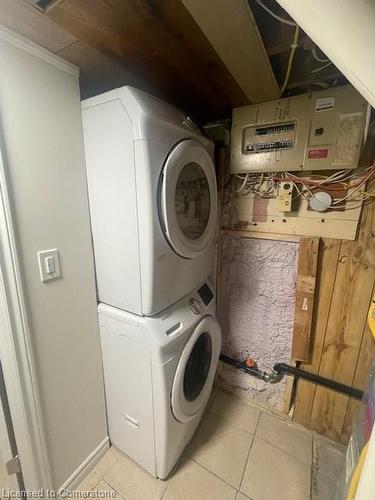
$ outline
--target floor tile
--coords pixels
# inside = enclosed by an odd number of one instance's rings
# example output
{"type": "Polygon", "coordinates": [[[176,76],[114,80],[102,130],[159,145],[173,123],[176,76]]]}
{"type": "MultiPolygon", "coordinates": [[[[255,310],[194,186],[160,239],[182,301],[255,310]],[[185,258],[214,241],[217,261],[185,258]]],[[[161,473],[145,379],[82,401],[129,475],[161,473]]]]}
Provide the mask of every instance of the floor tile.
{"type": "Polygon", "coordinates": [[[242,493],[242,492],[238,492],[236,498],[236,500],[252,500],[247,496],[242,493]]]}
{"type": "Polygon", "coordinates": [[[105,474],[110,467],[112,467],[115,462],[118,458],[120,453],[115,447],[111,446],[105,453],[98,463],[96,465],[93,470],[101,477],[105,474]]]}
{"type": "Polygon", "coordinates": [[[101,478],[93,469],[83,480],[76,489],[78,491],[84,492],[85,491],[92,491],[98,484],[101,478]]]}
{"type": "Polygon", "coordinates": [[[283,421],[277,417],[263,412],[261,415],[256,435],[260,438],[300,459],[308,464],[312,464],[312,433],[310,432],[295,426],[291,423],[283,421]]]}
{"type": "Polygon", "coordinates": [[[106,473],[104,476],[104,480],[117,491],[127,500],[159,500],[167,487],[168,483],[154,478],[123,454],[106,473]]]}
{"type": "Polygon", "coordinates": [[[211,407],[212,405],[212,404],[217,396],[221,391],[217,386],[213,386],[212,390],[210,395],[209,402],[207,405],[207,409],[211,407]]]}
{"type": "Polygon", "coordinates": [[[344,449],[341,445],[337,445],[326,438],[315,435],[314,438],[314,467],[320,472],[336,480],[339,479],[343,470],[345,459],[344,449]]]}
{"type": "Polygon", "coordinates": [[[162,500],[234,500],[236,495],[236,490],[195,462],[189,460],[180,466],[171,481],[162,500]]]}
{"type": "Polygon", "coordinates": [[[250,433],[255,433],[260,413],[259,409],[233,396],[226,392],[221,391],[216,397],[210,409],[210,411],[222,417],[233,427],[241,429],[250,433]]]}
{"type": "Polygon", "coordinates": [[[229,426],[226,420],[212,413],[208,413],[201,425],[188,450],[188,456],[199,463],[237,489],[239,487],[252,441],[253,435],[242,430],[229,426]]]}
{"type": "Polygon", "coordinates": [[[337,481],[327,476],[318,472],[315,476],[312,481],[311,496],[311,500],[334,500],[336,496],[337,488],[337,481]]]}
{"type": "Polygon", "coordinates": [[[113,494],[111,497],[106,497],[107,499],[111,498],[109,499],[121,500],[122,498],[119,493],[115,490],[107,483],[102,479],[95,488],[96,493],[97,492],[107,492],[113,494]]]}
{"type": "Polygon", "coordinates": [[[254,500],[298,500],[308,500],[310,496],[310,481],[311,467],[304,462],[259,438],[255,437],[241,486],[241,491],[254,500]]]}

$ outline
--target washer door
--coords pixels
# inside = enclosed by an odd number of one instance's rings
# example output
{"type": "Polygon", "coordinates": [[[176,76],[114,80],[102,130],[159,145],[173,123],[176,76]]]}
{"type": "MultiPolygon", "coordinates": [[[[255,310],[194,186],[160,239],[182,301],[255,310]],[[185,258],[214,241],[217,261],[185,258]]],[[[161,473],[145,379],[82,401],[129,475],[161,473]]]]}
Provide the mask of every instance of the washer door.
{"type": "Polygon", "coordinates": [[[211,391],[213,383],[221,348],[221,332],[220,327],[216,320],[210,316],[206,316],[195,328],[182,353],[175,375],[172,388],[171,401],[172,411],[176,419],[182,422],[186,422],[195,417],[202,409],[208,401],[211,391]]]}
{"type": "Polygon", "coordinates": [[[216,180],[214,165],[210,156],[203,146],[196,140],[188,139],[176,145],[169,155],[164,166],[160,194],[160,202],[162,226],[170,245],[177,254],[185,258],[196,258],[211,244],[216,234],[217,210],[216,180]]]}

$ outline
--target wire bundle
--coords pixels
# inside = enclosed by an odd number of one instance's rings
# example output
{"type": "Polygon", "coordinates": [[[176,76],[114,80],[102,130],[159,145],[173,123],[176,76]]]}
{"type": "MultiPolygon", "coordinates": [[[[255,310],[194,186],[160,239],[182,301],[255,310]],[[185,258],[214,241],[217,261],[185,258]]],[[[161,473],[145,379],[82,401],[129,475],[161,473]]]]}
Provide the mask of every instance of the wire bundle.
{"type": "Polygon", "coordinates": [[[308,200],[319,190],[325,190],[333,194],[333,199],[329,209],[352,209],[359,208],[363,201],[374,199],[375,192],[369,192],[364,189],[366,184],[375,172],[375,162],[365,169],[353,171],[343,170],[338,171],[329,176],[317,175],[303,176],[288,172],[277,172],[248,174],[236,174],[231,177],[235,184],[235,192],[237,196],[245,196],[251,193],[260,198],[276,198],[278,187],[280,182],[290,182],[298,193],[296,196],[308,200]],[[355,201],[361,202],[357,205],[347,207],[346,201],[356,202],[355,201]],[[335,192],[341,194],[343,190],[348,192],[345,196],[335,196],[335,192]]]}
{"type": "MultiPolygon", "coordinates": [[[[290,77],[293,63],[296,51],[298,47],[298,41],[300,29],[297,23],[292,20],[287,19],[277,14],[260,0],[255,0],[258,5],[268,13],[268,14],[281,23],[295,28],[293,40],[290,47],[291,48],[287,65],[287,67],[284,79],[280,89],[282,95],[287,88],[290,77]]],[[[311,70],[311,73],[314,74],[319,72],[327,68],[333,64],[328,58],[324,58],[318,55],[316,45],[311,50],[314,59],[320,63],[325,63],[318,67],[311,70]]],[[[320,85],[320,82],[316,83],[320,85]]]]}

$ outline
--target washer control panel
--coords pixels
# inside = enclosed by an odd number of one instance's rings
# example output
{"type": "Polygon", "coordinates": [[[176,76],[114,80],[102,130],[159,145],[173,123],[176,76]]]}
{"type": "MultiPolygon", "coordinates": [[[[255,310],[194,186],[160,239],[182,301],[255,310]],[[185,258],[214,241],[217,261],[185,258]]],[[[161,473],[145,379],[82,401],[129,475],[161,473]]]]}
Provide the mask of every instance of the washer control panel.
{"type": "Polygon", "coordinates": [[[189,300],[189,304],[191,309],[194,314],[200,314],[201,310],[201,305],[198,299],[194,298],[192,298],[189,300]]]}

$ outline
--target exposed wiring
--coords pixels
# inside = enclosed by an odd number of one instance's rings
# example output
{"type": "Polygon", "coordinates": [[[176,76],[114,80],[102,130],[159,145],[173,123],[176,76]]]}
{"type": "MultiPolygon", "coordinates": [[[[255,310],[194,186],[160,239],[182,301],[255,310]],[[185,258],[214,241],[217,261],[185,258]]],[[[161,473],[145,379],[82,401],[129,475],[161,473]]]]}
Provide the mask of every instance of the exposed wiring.
{"type": "Polygon", "coordinates": [[[329,88],[329,84],[325,82],[310,82],[309,81],[310,85],[315,85],[320,87],[321,88],[325,89],[329,88]]]}
{"type": "Polygon", "coordinates": [[[353,197],[353,194],[358,191],[361,187],[365,185],[374,172],[374,168],[373,168],[362,181],[362,182],[357,185],[354,189],[350,190],[347,195],[342,198],[336,200],[332,202],[331,206],[335,205],[342,202],[350,197],[353,197]]]}
{"type": "Polygon", "coordinates": [[[313,56],[318,62],[323,63],[330,62],[330,59],[326,58],[322,58],[318,56],[317,51],[317,47],[315,44],[314,46],[311,50],[313,56]]]}
{"type": "Polygon", "coordinates": [[[317,73],[323,70],[332,65],[332,62],[327,62],[329,63],[325,64],[324,65],[319,67],[312,70],[311,69],[311,73],[317,73]]]}
{"type": "MultiPolygon", "coordinates": [[[[332,210],[338,210],[342,209],[349,210],[360,208],[363,203],[369,203],[375,201],[375,192],[365,190],[366,184],[375,173],[375,162],[365,169],[357,169],[353,171],[343,170],[339,170],[328,176],[313,174],[307,177],[289,172],[249,173],[243,175],[237,174],[231,177],[231,181],[235,180],[235,184],[240,182],[240,187],[233,189],[237,196],[247,196],[251,194],[260,198],[276,198],[279,187],[281,182],[290,182],[296,190],[296,198],[300,197],[308,201],[314,196],[315,192],[323,190],[328,192],[333,196],[333,200],[328,208],[332,210]]],[[[230,186],[227,182],[226,186],[230,186]]]]}
{"type": "Polygon", "coordinates": [[[282,95],[285,90],[287,86],[290,76],[293,62],[296,50],[298,46],[298,42],[299,32],[300,30],[298,25],[296,25],[295,31],[292,44],[291,45],[291,49],[290,53],[286,72],[283,84],[280,90],[282,95]]]}
{"type": "Polygon", "coordinates": [[[290,77],[292,66],[296,50],[298,46],[298,39],[300,30],[299,25],[295,22],[284,18],[278,15],[274,12],[260,0],[255,0],[260,7],[261,7],[269,14],[275,19],[282,23],[296,28],[295,29],[292,45],[291,43],[291,49],[287,66],[286,72],[283,83],[280,90],[282,95],[287,87],[288,82],[290,77]]]}
{"type": "Polygon", "coordinates": [[[240,187],[241,188],[236,189],[235,193],[236,192],[237,193],[241,192],[244,188],[248,180],[249,174],[246,174],[245,178],[244,178],[243,182],[240,187]]]}
{"type": "Polygon", "coordinates": [[[275,13],[260,0],[255,0],[259,6],[260,6],[274,18],[278,20],[280,22],[286,24],[290,26],[297,26],[297,24],[293,21],[291,21],[280,16],[275,13]]]}

